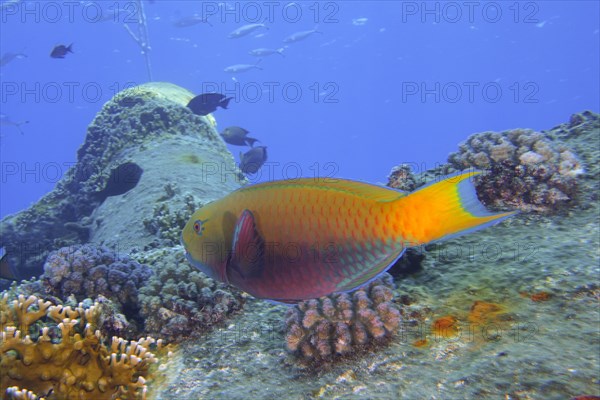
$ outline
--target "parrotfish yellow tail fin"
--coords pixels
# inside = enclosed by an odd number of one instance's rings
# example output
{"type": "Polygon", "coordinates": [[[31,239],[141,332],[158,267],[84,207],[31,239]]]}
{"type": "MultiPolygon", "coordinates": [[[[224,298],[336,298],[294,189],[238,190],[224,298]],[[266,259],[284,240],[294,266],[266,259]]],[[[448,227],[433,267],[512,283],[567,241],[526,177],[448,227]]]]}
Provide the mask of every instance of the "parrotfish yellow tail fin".
{"type": "Polygon", "coordinates": [[[515,212],[491,213],[479,202],[471,177],[482,173],[478,171],[469,171],[445,177],[414,192],[397,200],[394,208],[395,214],[404,238],[413,246],[446,239],[464,234],[493,225],[515,214],[515,212]]]}

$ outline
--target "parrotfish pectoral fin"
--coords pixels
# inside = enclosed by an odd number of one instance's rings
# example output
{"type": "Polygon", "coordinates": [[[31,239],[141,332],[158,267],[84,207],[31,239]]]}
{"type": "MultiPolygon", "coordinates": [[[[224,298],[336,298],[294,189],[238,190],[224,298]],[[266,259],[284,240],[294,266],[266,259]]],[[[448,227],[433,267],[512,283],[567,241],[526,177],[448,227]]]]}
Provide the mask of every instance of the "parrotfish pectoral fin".
{"type": "Polygon", "coordinates": [[[491,213],[481,204],[477,197],[475,189],[470,178],[482,172],[476,171],[470,171],[445,177],[440,181],[428,185],[398,200],[398,205],[401,209],[401,215],[406,216],[411,223],[406,234],[415,245],[448,239],[490,226],[503,220],[515,214],[515,212],[491,213]]]}
{"type": "Polygon", "coordinates": [[[233,239],[233,251],[230,262],[230,267],[239,273],[243,278],[254,277],[260,274],[264,265],[264,249],[265,245],[263,239],[257,230],[253,214],[248,210],[244,210],[239,218],[235,227],[233,239]]]}

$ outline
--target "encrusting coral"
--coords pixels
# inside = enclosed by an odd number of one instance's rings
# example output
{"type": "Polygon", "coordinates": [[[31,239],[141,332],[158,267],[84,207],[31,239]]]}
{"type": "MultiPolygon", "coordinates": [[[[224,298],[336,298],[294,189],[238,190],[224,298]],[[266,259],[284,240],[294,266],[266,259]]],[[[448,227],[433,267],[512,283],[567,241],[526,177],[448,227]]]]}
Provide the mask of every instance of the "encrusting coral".
{"type": "Polygon", "coordinates": [[[393,279],[389,274],[385,274],[366,286],[350,294],[346,293],[338,293],[318,299],[303,301],[296,306],[288,310],[286,325],[286,339],[288,349],[300,358],[308,361],[315,360],[326,360],[338,356],[348,354],[370,344],[381,344],[394,335],[401,322],[401,315],[397,306],[392,302],[393,296],[393,279]]]}
{"type": "Polygon", "coordinates": [[[50,399],[134,399],[145,398],[147,389],[145,381],[149,378],[151,365],[158,361],[150,350],[151,346],[158,350],[162,348],[162,340],[156,341],[150,337],[142,338],[137,341],[129,341],[113,336],[110,342],[96,328],[99,314],[97,303],[85,309],[83,302],[76,307],[57,305],[34,296],[20,296],[10,303],[6,294],[0,300],[0,322],[2,329],[0,340],[0,393],[15,398],[27,399],[35,393],[50,399]]]}
{"type": "Polygon", "coordinates": [[[578,183],[578,176],[583,173],[583,168],[577,156],[565,146],[554,142],[544,134],[530,130],[516,129],[500,133],[488,132],[475,134],[469,137],[466,142],[459,146],[459,151],[450,155],[448,159],[450,166],[459,170],[474,168],[491,171],[478,177],[475,181],[478,196],[484,204],[502,208],[516,208],[526,211],[553,212],[573,201],[577,195],[578,183]]]}
{"type": "Polygon", "coordinates": [[[138,305],[138,290],[152,274],[152,270],[147,266],[138,263],[126,256],[121,256],[105,247],[99,247],[87,244],[64,247],[51,253],[44,264],[44,272],[42,279],[46,286],[48,293],[64,299],[73,294],[79,302],[88,297],[93,298],[102,295],[122,306],[126,315],[131,316],[137,314],[138,305]]]}
{"type": "Polygon", "coordinates": [[[204,332],[242,308],[244,299],[240,292],[232,287],[215,281],[189,265],[182,250],[174,247],[175,251],[167,250],[157,250],[154,257],[144,258],[139,261],[153,265],[155,273],[139,293],[140,313],[144,320],[145,331],[151,334],[158,335],[169,342],[178,341],[194,333],[200,333],[204,332]]]}

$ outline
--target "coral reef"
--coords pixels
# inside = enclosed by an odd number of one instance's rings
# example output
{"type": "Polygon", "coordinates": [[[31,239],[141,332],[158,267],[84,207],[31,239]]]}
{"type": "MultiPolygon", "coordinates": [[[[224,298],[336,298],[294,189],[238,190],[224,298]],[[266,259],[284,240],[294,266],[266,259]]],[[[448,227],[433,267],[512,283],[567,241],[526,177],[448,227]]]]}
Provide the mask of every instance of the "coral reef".
{"type": "Polygon", "coordinates": [[[234,288],[217,282],[190,266],[184,256],[184,252],[179,245],[173,250],[157,250],[155,255],[148,255],[140,261],[153,265],[155,273],[140,291],[139,298],[141,309],[140,311],[145,320],[145,331],[159,336],[170,342],[180,340],[194,333],[202,333],[232,314],[243,306],[243,295],[234,288]]]}
{"type": "Polygon", "coordinates": [[[417,187],[417,181],[413,173],[410,165],[406,164],[404,164],[397,166],[393,167],[388,177],[388,181],[387,186],[404,191],[414,191],[417,187]]]}
{"type": "Polygon", "coordinates": [[[142,221],[150,216],[158,200],[164,196],[163,185],[176,175],[181,194],[173,196],[167,204],[171,210],[185,209],[188,195],[192,195],[198,204],[223,196],[242,185],[234,159],[216,130],[214,118],[195,115],[185,106],[194,94],[173,84],[154,82],[123,90],[106,103],[88,127],[86,138],[77,154],[77,163],[66,172],[53,190],[29,208],[19,213],[8,216],[1,221],[2,231],[0,246],[5,248],[11,265],[20,272],[19,279],[41,275],[44,261],[50,252],[64,246],[89,242],[130,249],[138,246],[142,248],[155,239],[146,229],[142,221]],[[124,182],[117,180],[118,188],[114,188],[113,178],[134,165],[143,173],[138,180],[124,182]],[[181,157],[187,154],[199,161],[193,164],[181,157]]]}
{"type": "Polygon", "coordinates": [[[46,398],[38,395],[31,391],[26,389],[20,389],[16,386],[6,388],[6,395],[8,400],[45,400],[46,398]]]}
{"type": "Polygon", "coordinates": [[[100,311],[97,304],[87,306],[82,302],[75,308],[56,305],[34,296],[21,296],[9,303],[6,293],[0,300],[0,321],[2,328],[0,344],[0,392],[16,398],[27,398],[34,393],[57,399],[135,399],[144,398],[147,390],[146,382],[150,377],[152,365],[158,360],[150,350],[154,346],[160,351],[162,343],[149,337],[130,342],[118,337],[107,338],[96,329],[100,311]]]}
{"type": "Polygon", "coordinates": [[[168,246],[171,247],[179,244],[182,230],[189,219],[194,212],[204,204],[197,203],[191,194],[184,196],[185,207],[173,210],[169,206],[167,201],[177,193],[176,185],[168,183],[165,187],[166,196],[154,207],[152,217],[144,219],[143,223],[148,232],[158,238],[147,247],[151,248],[168,246]]]}
{"type": "Polygon", "coordinates": [[[327,360],[339,355],[346,355],[367,345],[381,343],[393,336],[400,325],[401,319],[400,311],[392,301],[393,297],[393,279],[388,273],[384,275],[351,294],[341,293],[302,302],[288,310],[286,322],[286,339],[288,349],[300,358],[309,361],[327,360]]]}
{"type": "Polygon", "coordinates": [[[576,152],[583,162],[585,172],[580,183],[580,195],[581,199],[579,203],[580,208],[591,208],[591,204],[598,201],[600,192],[600,165],[597,160],[600,158],[600,146],[591,146],[590,143],[597,142],[597,138],[600,137],[600,115],[590,111],[583,111],[585,112],[571,115],[569,122],[559,125],[547,131],[543,131],[547,136],[560,143],[565,143],[576,152]]]}
{"type": "Polygon", "coordinates": [[[583,168],[577,156],[566,146],[552,141],[547,135],[532,130],[516,129],[500,133],[488,132],[475,134],[469,137],[466,142],[459,146],[459,151],[450,155],[448,160],[451,167],[460,170],[471,168],[488,170],[489,173],[478,176],[475,181],[477,192],[480,199],[485,205],[501,208],[516,208],[526,211],[553,212],[573,202],[576,198],[578,186],[578,176],[583,173],[583,168]]]}
{"type": "Polygon", "coordinates": [[[148,266],[140,264],[125,256],[121,256],[105,247],[99,247],[91,245],[75,245],[62,248],[51,253],[44,264],[44,273],[41,278],[45,284],[48,293],[64,299],[73,294],[79,302],[88,297],[93,298],[101,295],[121,305],[126,314],[135,315],[138,308],[138,290],[152,274],[152,270],[148,266]]]}

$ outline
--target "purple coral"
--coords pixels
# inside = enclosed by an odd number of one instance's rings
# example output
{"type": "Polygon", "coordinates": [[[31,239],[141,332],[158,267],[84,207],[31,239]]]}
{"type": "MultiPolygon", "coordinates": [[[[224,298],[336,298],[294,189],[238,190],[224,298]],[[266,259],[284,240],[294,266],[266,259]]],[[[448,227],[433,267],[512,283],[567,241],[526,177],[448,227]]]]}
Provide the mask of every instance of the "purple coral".
{"type": "Polygon", "coordinates": [[[105,247],[97,247],[90,245],[76,245],[62,248],[51,253],[44,264],[44,272],[42,279],[50,293],[64,299],[73,294],[79,302],[88,297],[93,298],[101,295],[130,308],[137,304],[138,290],[152,274],[152,270],[145,265],[141,265],[125,256],[120,256],[105,247]]]}
{"type": "Polygon", "coordinates": [[[288,310],[286,322],[286,338],[288,349],[301,358],[308,360],[320,360],[348,354],[366,345],[383,343],[395,334],[400,324],[401,316],[399,309],[393,302],[393,278],[388,274],[384,274],[378,279],[351,294],[345,293],[339,293],[317,299],[303,301],[296,306],[288,310]]]}
{"type": "Polygon", "coordinates": [[[480,200],[487,205],[503,208],[516,208],[527,211],[550,212],[566,205],[575,199],[578,186],[578,176],[583,173],[583,168],[577,156],[565,146],[552,141],[544,134],[530,130],[516,129],[500,133],[492,132],[481,133],[470,136],[466,142],[460,145],[459,151],[450,155],[448,159],[450,166],[459,170],[470,168],[482,169],[492,171],[477,178],[475,183],[480,200]]]}

